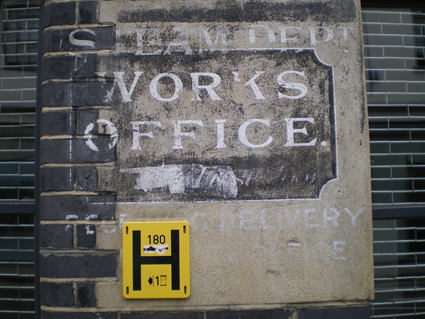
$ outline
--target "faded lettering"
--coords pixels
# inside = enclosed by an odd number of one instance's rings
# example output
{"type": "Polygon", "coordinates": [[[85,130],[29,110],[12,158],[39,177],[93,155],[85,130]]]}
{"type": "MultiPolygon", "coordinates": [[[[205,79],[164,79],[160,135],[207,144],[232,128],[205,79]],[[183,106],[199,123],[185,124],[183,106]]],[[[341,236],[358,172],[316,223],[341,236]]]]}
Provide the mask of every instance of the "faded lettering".
{"type": "Polygon", "coordinates": [[[206,43],[207,44],[210,51],[215,51],[211,48],[217,45],[220,38],[221,40],[221,45],[225,47],[227,46],[227,35],[228,29],[225,27],[218,27],[216,30],[216,37],[214,42],[213,43],[209,34],[209,30],[205,28],[199,28],[199,49],[198,54],[203,54],[204,53],[202,47],[202,38],[204,38],[206,43]]]}
{"type": "Polygon", "coordinates": [[[170,102],[175,100],[179,97],[179,93],[183,90],[183,86],[182,82],[179,77],[178,78],[175,74],[169,73],[161,73],[153,78],[150,84],[149,89],[150,92],[153,98],[159,101],[164,102],[170,102]],[[157,89],[158,83],[163,77],[168,77],[172,79],[174,83],[174,92],[172,96],[168,98],[161,97],[158,92],[157,89]]]}
{"type": "Polygon", "coordinates": [[[248,26],[249,34],[249,42],[250,44],[254,44],[255,43],[256,35],[256,29],[261,29],[265,30],[268,36],[268,41],[269,43],[273,43],[276,42],[275,37],[275,35],[272,29],[269,27],[265,25],[250,25],[248,26]]]}
{"type": "Polygon", "coordinates": [[[90,29],[76,29],[71,32],[70,31],[69,38],[70,43],[74,44],[74,45],[83,47],[87,46],[91,48],[95,48],[95,41],[89,40],[80,39],[76,38],[77,34],[81,33],[85,33],[94,36],[96,35],[95,31],[94,31],[90,29]]]}
{"type": "Polygon", "coordinates": [[[312,46],[316,46],[319,43],[325,43],[330,42],[333,38],[333,31],[329,28],[324,27],[320,27],[316,29],[316,27],[309,27],[310,37],[310,41],[312,46]],[[327,34],[326,35],[322,35],[323,40],[318,40],[316,31],[317,29],[323,33],[327,34]]]}
{"type": "Polygon", "coordinates": [[[189,137],[195,139],[196,139],[195,133],[193,131],[187,132],[181,132],[181,126],[184,125],[197,125],[202,127],[203,125],[202,121],[198,120],[189,120],[185,121],[172,121],[173,124],[175,129],[174,132],[174,136],[175,142],[173,148],[174,149],[183,149],[181,138],[184,137],[189,137]]]}
{"type": "MultiPolygon", "coordinates": [[[[341,34],[344,42],[349,41],[349,31],[354,32],[354,28],[343,26],[334,27],[330,26],[309,26],[305,27],[297,26],[273,26],[262,24],[252,24],[243,29],[234,29],[232,24],[224,24],[209,28],[200,28],[192,29],[179,27],[172,30],[171,39],[168,35],[168,29],[155,27],[151,28],[117,29],[116,34],[117,46],[121,49],[126,50],[134,48],[136,55],[169,55],[174,52],[184,52],[185,55],[213,53],[216,49],[227,50],[227,48],[261,46],[268,47],[271,43],[278,47],[284,48],[289,45],[293,47],[301,43],[305,43],[313,47],[320,45],[327,45],[334,41],[336,34],[341,34]],[[133,44],[128,39],[136,38],[133,44]],[[238,40],[237,44],[233,41],[238,40]]],[[[69,37],[70,42],[79,46],[88,46],[94,48],[94,41],[78,39],[76,35],[79,32],[85,32],[94,35],[94,31],[89,29],[77,29],[72,32],[69,37]]]]}
{"type": "Polygon", "coordinates": [[[177,47],[184,47],[185,49],[185,55],[191,55],[193,51],[192,50],[185,34],[183,29],[179,28],[175,28],[173,31],[173,37],[168,46],[166,51],[163,53],[164,55],[171,54],[172,50],[172,48],[177,47]],[[179,36],[180,42],[172,42],[176,36],[177,34],[178,38],[179,36]]]}
{"type": "Polygon", "coordinates": [[[344,208],[344,210],[351,218],[351,223],[354,225],[356,225],[356,221],[358,217],[362,211],[362,209],[359,209],[355,214],[351,213],[351,212],[348,208],[344,208]]]}
{"type": "Polygon", "coordinates": [[[190,75],[192,79],[192,89],[194,98],[191,100],[201,101],[203,101],[202,100],[199,95],[199,90],[201,89],[205,89],[213,101],[217,101],[221,100],[219,96],[217,95],[213,89],[217,87],[221,83],[221,79],[219,75],[215,73],[209,73],[206,72],[202,73],[190,73],[190,75]],[[202,77],[208,77],[212,79],[213,80],[211,84],[205,85],[200,85],[199,82],[199,78],[202,77]]]}
{"type": "Polygon", "coordinates": [[[140,133],[139,129],[141,125],[152,125],[157,127],[162,128],[161,123],[157,121],[133,121],[135,122],[130,122],[132,126],[133,134],[133,143],[131,149],[132,150],[141,150],[141,148],[139,142],[140,137],[147,137],[151,139],[154,139],[153,132],[151,131],[147,133],[140,133]]]}
{"type": "Polygon", "coordinates": [[[241,125],[238,131],[238,137],[242,144],[250,148],[260,148],[268,146],[273,140],[273,139],[270,135],[268,138],[264,143],[260,144],[254,144],[249,141],[246,135],[246,130],[249,125],[253,123],[259,123],[264,124],[270,128],[270,124],[269,120],[253,119],[245,122],[241,125]]]}
{"type": "Polygon", "coordinates": [[[237,196],[238,191],[235,174],[230,166],[207,166],[192,164],[181,164],[179,165],[167,165],[155,167],[146,167],[127,169],[121,169],[120,173],[138,174],[139,176],[136,180],[136,184],[133,189],[141,190],[148,192],[154,189],[162,189],[163,192],[167,192],[173,194],[183,194],[189,190],[200,189],[206,189],[215,188],[218,194],[224,198],[232,198],[237,196]]]}
{"type": "Polygon", "coordinates": [[[300,129],[295,129],[294,126],[294,122],[308,122],[312,124],[314,124],[314,118],[285,118],[285,121],[287,125],[287,141],[285,145],[286,146],[314,146],[317,140],[317,138],[315,138],[309,142],[305,143],[296,143],[294,137],[295,133],[300,134],[308,135],[306,128],[304,127],[300,129]]]}
{"type": "MultiPolygon", "coordinates": [[[[107,120],[101,119],[97,119],[97,123],[105,125],[108,129],[111,140],[111,141],[108,145],[109,149],[112,149],[116,144],[118,140],[118,132],[116,126],[111,122],[107,120]]],[[[94,123],[89,123],[91,124],[88,124],[84,132],[84,137],[86,141],[85,141],[87,146],[94,151],[99,151],[99,149],[95,144],[92,139],[92,132],[94,128],[94,123]]]]}

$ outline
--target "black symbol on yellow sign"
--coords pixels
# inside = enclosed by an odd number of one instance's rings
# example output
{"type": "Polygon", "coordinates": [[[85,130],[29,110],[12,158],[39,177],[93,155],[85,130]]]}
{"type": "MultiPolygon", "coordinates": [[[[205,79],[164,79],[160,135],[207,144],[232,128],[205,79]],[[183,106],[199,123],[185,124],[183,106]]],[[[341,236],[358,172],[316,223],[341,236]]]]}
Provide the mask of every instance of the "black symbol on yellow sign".
{"type": "Polygon", "coordinates": [[[152,286],[166,286],[166,275],[161,275],[159,276],[150,276],[148,280],[149,285],[152,286]]]}
{"type": "MultiPolygon", "coordinates": [[[[180,290],[180,262],[179,239],[179,230],[171,230],[171,256],[140,256],[141,248],[141,231],[137,230],[133,230],[133,269],[141,269],[141,265],[159,265],[166,264],[171,265],[171,290],[180,290]]],[[[133,291],[141,291],[141,281],[142,273],[137,271],[133,271],[133,291]]],[[[157,285],[166,286],[166,276],[156,276],[157,279],[151,276],[148,280],[149,285],[155,285],[155,280],[157,280],[157,285]]]]}

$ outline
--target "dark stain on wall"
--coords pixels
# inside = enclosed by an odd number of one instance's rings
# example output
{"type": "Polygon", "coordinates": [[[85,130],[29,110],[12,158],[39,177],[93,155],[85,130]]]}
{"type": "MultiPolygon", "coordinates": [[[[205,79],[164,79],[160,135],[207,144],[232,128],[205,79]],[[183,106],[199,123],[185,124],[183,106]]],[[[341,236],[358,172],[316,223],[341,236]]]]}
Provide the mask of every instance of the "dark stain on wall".
{"type": "Polygon", "coordinates": [[[309,19],[314,21],[325,22],[346,22],[355,21],[356,13],[355,5],[353,1],[342,0],[309,2],[290,1],[286,3],[273,3],[269,1],[250,1],[243,3],[235,0],[229,1],[217,0],[215,8],[210,9],[193,6],[191,7],[179,5],[176,9],[155,9],[123,10],[119,13],[118,22],[228,22],[247,22],[270,21],[293,22],[301,22],[309,19]]]}

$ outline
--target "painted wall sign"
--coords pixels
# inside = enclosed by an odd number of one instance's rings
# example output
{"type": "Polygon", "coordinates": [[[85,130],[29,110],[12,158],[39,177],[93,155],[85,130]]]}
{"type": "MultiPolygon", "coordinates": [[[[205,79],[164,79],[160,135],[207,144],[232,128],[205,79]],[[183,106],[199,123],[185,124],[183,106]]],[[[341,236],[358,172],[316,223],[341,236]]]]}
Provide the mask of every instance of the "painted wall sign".
{"type": "Polygon", "coordinates": [[[295,26],[288,26],[284,24],[266,24],[254,23],[236,27],[235,24],[212,23],[199,28],[175,27],[166,27],[162,25],[157,27],[143,27],[135,29],[131,28],[117,29],[115,33],[117,47],[122,51],[133,52],[137,55],[167,55],[173,52],[182,52],[186,55],[201,54],[219,49],[224,50],[239,47],[255,48],[272,46],[274,48],[297,47],[301,44],[305,43],[312,47],[323,44],[327,45],[335,41],[348,42],[352,37],[353,28],[342,26],[335,27],[331,26],[316,26],[312,25],[308,27],[295,26]]]}
{"type": "MultiPolygon", "coordinates": [[[[74,236],[74,257],[85,255],[83,260],[113,260],[105,277],[89,281],[95,290],[96,308],[86,310],[107,314],[116,309],[121,317],[156,311],[188,311],[206,314],[206,310],[281,308],[291,304],[291,316],[297,316],[297,305],[333,306],[366,305],[373,296],[373,270],[369,140],[365,103],[360,2],[352,0],[263,0],[102,1],[46,2],[49,12],[71,12],[76,21],[54,19],[64,24],[45,24],[41,73],[41,168],[48,183],[40,197],[42,227],[67,227],[74,236]],[[181,223],[176,228],[166,221],[187,221],[191,225],[190,274],[182,272],[188,269],[189,245],[181,223]],[[75,16],[90,6],[96,19],[82,21],[75,16]],[[79,237],[82,230],[96,239],[95,246],[85,245],[79,237]],[[54,173],[59,181],[55,189],[48,186],[54,173]],[[176,275],[176,250],[181,267],[176,275]],[[72,7],[69,11],[57,10],[56,6],[72,7]]],[[[56,271],[63,270],[50,259],[70,260],[68,246],[58,246],[56,257],[44,248],[44,283],[51,284],[56,271]]],[[[73,286],[75,269],[70,266],[57,283],[73,286]]],[[[78,300],[80,286],[79,281],[75,292],[78,300]]]]}
{"type": "MultiPolygon", "coordinates": [[[[321,62],[313,49],[298,50],[248,50],[220,51],[203,55],[187,55],[180,53],[158,56],[140,56],[121,54],[101,60],[99,69],[112,70],[114,72],[97,72],[100,81],[107,83],[104,98],[105,103],[115,105],[117,118],[108,122],[112,145],[116,144],[115,124],[119,133],[119,153],[117,178],[121,186],[119,194],[123,200],[155,201],[180,200],[211,200],[317,198],[323,185],[330,180],[336,178],[336,154],[332,67],[321,62]],[[128,61],[129,67],[114,70],[109,64],[111,60],[115,66],[128,61]]],[[[86,133],[86,142],[94,151],[93,142],[86,133]]],[[[86,129],[88,134],[93,127],[91,123],[86,129]]]]}

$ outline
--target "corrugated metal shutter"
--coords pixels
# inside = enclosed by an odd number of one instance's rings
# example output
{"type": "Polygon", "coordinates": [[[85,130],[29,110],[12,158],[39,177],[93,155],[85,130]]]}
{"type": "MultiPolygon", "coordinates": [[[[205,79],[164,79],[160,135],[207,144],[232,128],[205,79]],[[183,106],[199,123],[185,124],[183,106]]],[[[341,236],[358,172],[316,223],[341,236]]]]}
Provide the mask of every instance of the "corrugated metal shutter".
{"type": "Polygon", "coordinates": [[[34,277],[34,215],[20,212],[34,212],[34,171],[35,137],[36,83],[39,11],[39,1],[2,1],[1,6],[0,96],[0,318],[15,319],[24,319],[35,318],[34,277]]]}
{"type": "Polygon", "coordinates": [[[363,21],[366,75],[371,145],[372,183],[373,201],[375,205],[410,204],[425,204],[425,63],[424,54],[425,32],[425,14],[405,12],[387,11],[363,11],[363,21]]]}
{"type": "Polygon", "coordinates": [[[35,112],[36,104],[37,45],[39,6],[39,1],[14,1],[2,3],[1,45],[2,51],[0,58],[0,170],[0,200],[8,200],[13,201],[34,199],[35,112]]]}
{"type": "Polygon", "coordinates": [[[374,220],[375,299],[372,305],[372,318],[425,318],[425,215],[418,219],[409,218],[409,209],[425,203],[425,61],[424,57],[425,31],[425,14],[408,10],[365,10],[363,16],[364,45],[371,144],[372,191],[374,207],[401,205],[401,217],[405,214],[405,218],[374,220]]]}
{"type": "Polygon", "coordinates": [[[35,280],[34,275],[34,215],[0,214],[0,317],[10,319],[18,318],[23,319],[35,318],[35,310],[34,287],[35,280]]]}
{"type": "Polygon", "coordinates": [[[404,318],[425,318],[425,218],[420,219],[400,219],[374,220],[374,254],[375,276],[375,300],[372,307],[373,313],[373,318],[396,318],[400,316],[404,318]]]}

